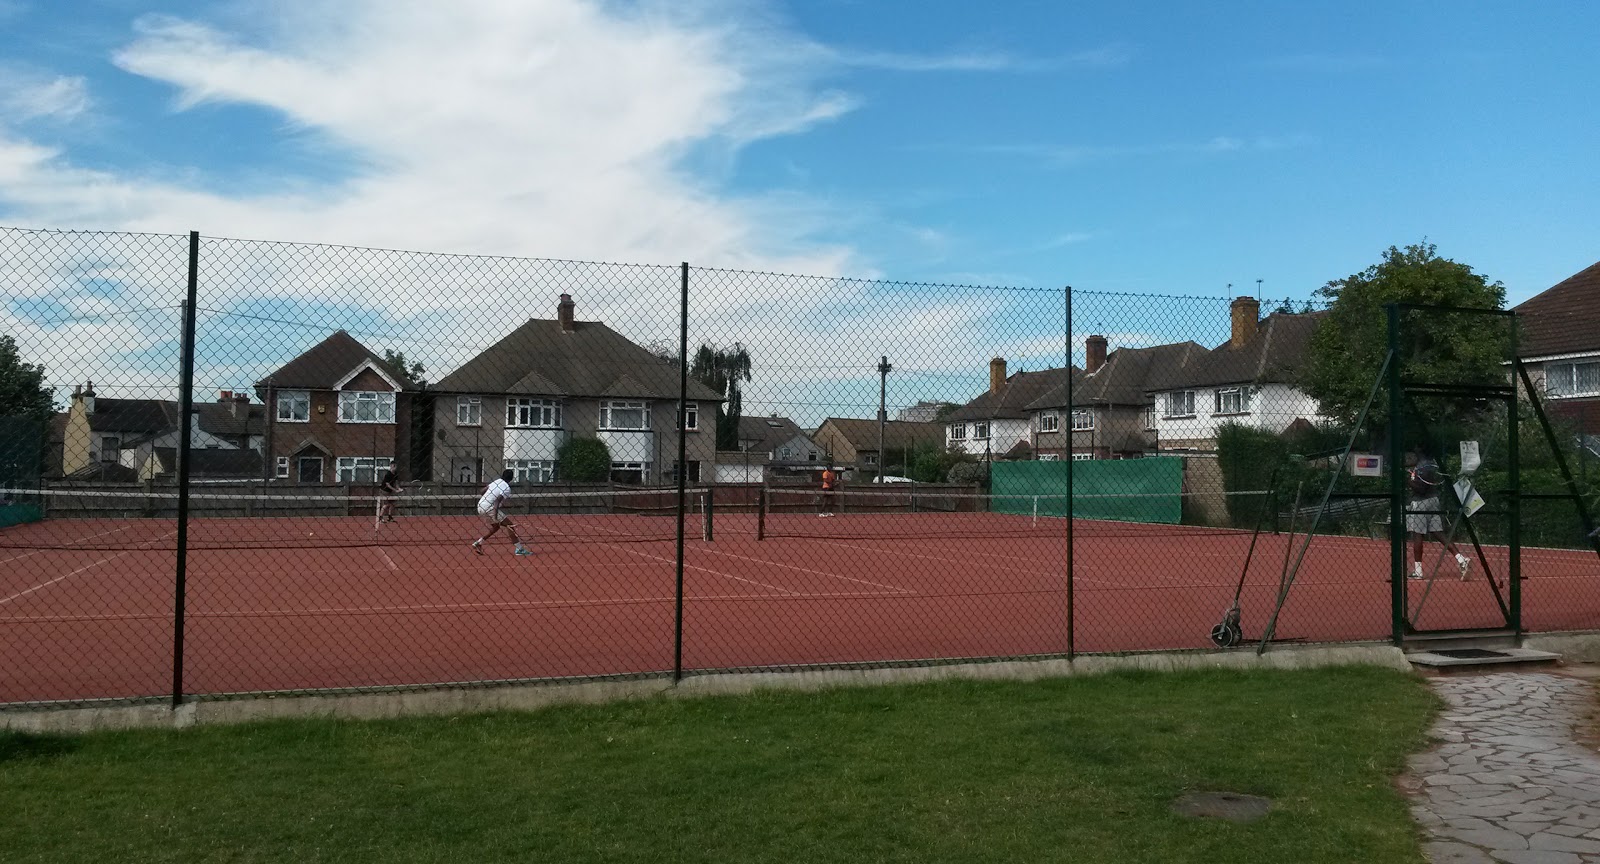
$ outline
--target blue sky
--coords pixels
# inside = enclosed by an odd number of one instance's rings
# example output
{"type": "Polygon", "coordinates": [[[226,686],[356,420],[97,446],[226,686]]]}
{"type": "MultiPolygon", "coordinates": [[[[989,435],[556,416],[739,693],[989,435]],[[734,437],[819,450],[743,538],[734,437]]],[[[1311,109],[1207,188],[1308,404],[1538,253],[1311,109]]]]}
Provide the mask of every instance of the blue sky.
{"type": "MultiPolygon", "coordinates": [[[[1600,259],[1600,120],[1595,111],[1600,8],[1591,3],[1126,3],[687,0],[655,3],[526,0],[189,3],[118,0],[0,0],[0,225],[150,231],[503,255],[704,266],[823,275],[1162,294],[1264,293],[1295,298],[1377,261],[1384,247],[1430,239],[1442,253],[1505,283],[1514,303],[1600,259]]],[[[264,285],[261,292],[342,309],[350,298],[264,285]]],[[[428,313],[429,297],[408,297],[394,320],[428,313]]],[[[972,369],[991,346],[979,345],[960,363],[972,369]]],[[[879,349],[868,339],[847,349],[871,358],[879,349]]],[[[751,301],[789,302],[752,287],[751,301]]]]}

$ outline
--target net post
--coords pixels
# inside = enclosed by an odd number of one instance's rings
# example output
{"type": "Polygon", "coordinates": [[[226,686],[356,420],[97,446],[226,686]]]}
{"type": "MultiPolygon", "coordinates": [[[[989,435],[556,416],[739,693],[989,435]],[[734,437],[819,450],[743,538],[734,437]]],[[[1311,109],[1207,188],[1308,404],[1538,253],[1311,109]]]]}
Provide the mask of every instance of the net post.
{"type": "Polygon", "coordinates": [[[188,544],[188,519],[193,416],[193,378],[195,353],[199,244],[198,231],[191,231],[189,236],[187,290],[183,316],[183,329],[180,358],[180,391],[181,419],[179,425],[177,522],[174,597],[173,658],[171,704],[174,710],[182,705],[186,614],[186,564],[188,544]]]}
{"type": "Polygon", "coordinates": [[[758,489],[757,504],[757,521],[756,540],[765,540],[765,525],[768,508],[767,486],[763,483],[758,489]]]}
{"type": "Polygon", "coordinates": [[[707,486],[704,491],[702,510],[703,538],[704,542],[714,542],[715,501],[714,486],[707,486]]]}

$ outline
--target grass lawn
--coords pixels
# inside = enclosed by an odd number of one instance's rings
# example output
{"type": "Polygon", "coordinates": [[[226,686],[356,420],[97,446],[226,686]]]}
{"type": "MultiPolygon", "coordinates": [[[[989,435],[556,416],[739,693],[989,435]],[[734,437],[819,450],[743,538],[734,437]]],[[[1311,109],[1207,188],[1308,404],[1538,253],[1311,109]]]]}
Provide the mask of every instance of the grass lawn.
{"type": "Polygon", "coordinates": [[[394,861],[885,862],[1369,862],[1420,862],[1419,846],[1403,798],[1390,783],[1409,753],[1423,747],[1436,700],[1420,680],[1388,669],[1346,668],[1325,670],[1130,674],[1024,683],[954,683],[564,707],[532,713],[377,721],[294,721],[170,732],[115,732],[75,738],[0,734],[0,854],[4,861],[361,862],[394,861]],[[1248,826],[1176,816],[1169,801],[1192,790],[1236,791],[1274,798],[1271,815],[1248,826]]]}

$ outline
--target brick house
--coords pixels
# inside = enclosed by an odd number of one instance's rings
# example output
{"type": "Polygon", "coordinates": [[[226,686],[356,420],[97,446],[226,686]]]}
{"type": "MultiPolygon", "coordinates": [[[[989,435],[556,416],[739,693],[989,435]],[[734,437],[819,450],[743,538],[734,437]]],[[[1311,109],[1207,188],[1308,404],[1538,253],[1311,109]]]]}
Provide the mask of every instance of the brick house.
{"type": "Polygon", "coordinates": [[[391,466],[406,480],[410,449],[410,401],[418,387],[342,329],[288,362],[254,386],[266,405],[267,426],[264,444],[268,466],[276,482],[304,484],[371,484],[391,466]]]}
{"type": "MultiPolygon", "coordinates": [[[[875,419],[827,418],[810,438],[824,450],[824,461],[838,467],[876,476],[879,468],[879,421],[875,419]]],[[[903,452],[920,447],[944,447],[944,431],[943,424],[902,421],[884,421],[883,440],[885,450],[903,452]]]]}
{"type": "Polygon", "coordinates": [[[1600,435],[1600,263],[1596,263],[1515,307],[1520,326],[1517,353],[1524,363],[1551,416],[1567,420],[1586,441],[1600,435]]]}
{"type": "Polygon", "coordinates": [[[1026,406],[1033,418],[1034,448],[1038,458],[1047,462],[1066,457],[1069,434],[1073,460],[1131,458],[1156,449],[1152,399],[1147,390],[1154,376],[1185,367],[1192,360],[1206,354],[1206,349],[1193,341],[1146,347],[1120,347],[1108,352],[1109,343],[1104,335],[1090,335],[1085,342],[1085,369],[1074,372],[1070,407],[1066,385],[1059,385],[1026,406]]]}
{"type": "MultiPolygon", "coordinates": [[[[576,320],[574,299],[562,293],[555,319],[531,319],[430,387],[433,409],[432,469],[434,480],[474,484],[511,467],[518,482],[547,483],[556,479],[558,449],[568,439],[579,436],[599,438],[611,453],[613,482],[640,485],[675,479],[680,371],[676,361],[661,358],[600,322],[576,320]]],[[[703,403],[718,403],[721,396],[699,382],[689,380],[686,418],[688,479],[693,483],[714,478],[715,448],[714,411],[700,415],[703,403]]]]}

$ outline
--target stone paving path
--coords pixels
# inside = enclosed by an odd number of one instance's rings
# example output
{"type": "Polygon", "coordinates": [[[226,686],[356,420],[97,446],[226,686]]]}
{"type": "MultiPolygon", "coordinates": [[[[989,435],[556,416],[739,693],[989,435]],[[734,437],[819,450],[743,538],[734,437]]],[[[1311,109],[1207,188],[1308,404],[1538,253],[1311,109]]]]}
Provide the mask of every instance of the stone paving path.
{"type": "Polygon", "coordinates": [[[1573,864],[1600,863],[1600,754],[1574,741],[1573,729],[1595,706],[1589,681],[1553,674],[1517,672],[1431,679],[1432,685],[1450,703],[1433,730],[1443,744],[1431,752],[1412,757],[1409,769],[1420,785],[1411,811],[1425,833],[1424,851],[1433,864],[1573,864]]]}

